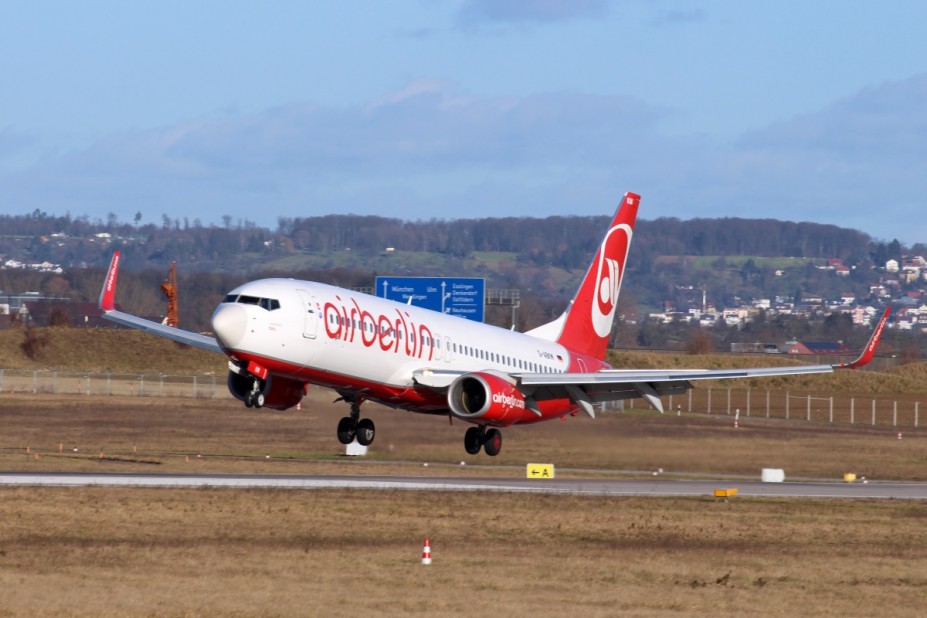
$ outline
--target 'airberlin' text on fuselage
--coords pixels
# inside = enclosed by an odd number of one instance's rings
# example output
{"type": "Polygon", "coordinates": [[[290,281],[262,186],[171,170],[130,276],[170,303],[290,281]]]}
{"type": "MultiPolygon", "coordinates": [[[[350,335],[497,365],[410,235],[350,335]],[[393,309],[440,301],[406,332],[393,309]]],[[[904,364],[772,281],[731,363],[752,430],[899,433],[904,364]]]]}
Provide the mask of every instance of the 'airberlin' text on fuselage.
{"type": "Polygon", "coordinates": [[[435,340],[431,331],[426,325],[416,325],[408,313],[395,309],[395,317],[381,314],[375,315],[361,307],[354,298],[350,299],[351,307],[347,306],[340,296],[336,296],[339,306],[329,301],[324,304],[322,313],[327,336],[332,339],[348,342],[360,341],[365,347],[372,347],[377,344],[381,350],[404,354],[409,357],[433,359],[435,340]]]}
{"type": "Polygon", "coordinates": [[[512,407],[521,409],[525,409],[525,401],[522,399],[514,396],[496,392],[492,396],[492,401],[507,407],[512,407]]]}

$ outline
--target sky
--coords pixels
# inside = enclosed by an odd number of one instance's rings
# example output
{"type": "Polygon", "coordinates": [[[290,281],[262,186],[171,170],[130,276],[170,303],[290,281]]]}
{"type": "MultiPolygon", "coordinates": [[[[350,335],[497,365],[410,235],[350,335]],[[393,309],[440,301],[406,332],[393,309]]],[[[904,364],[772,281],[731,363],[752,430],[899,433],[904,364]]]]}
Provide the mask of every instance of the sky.
{"type": "Polygon", "coordinates": [[[740,217],[820,222],[861,229],[878,240],[927,243],[927,3],[901,0],[880,3],[857,0],[481,0],[211,1],[0,0],[0,213],[44,213],[97,219],[162,223],[164,217],[219,224],[228,220],[276,228],[279,219],[340,213],[373,214],[410,220],[499,216],[610,215],[626,190],[642,194],[642,219],[740,217]]]}

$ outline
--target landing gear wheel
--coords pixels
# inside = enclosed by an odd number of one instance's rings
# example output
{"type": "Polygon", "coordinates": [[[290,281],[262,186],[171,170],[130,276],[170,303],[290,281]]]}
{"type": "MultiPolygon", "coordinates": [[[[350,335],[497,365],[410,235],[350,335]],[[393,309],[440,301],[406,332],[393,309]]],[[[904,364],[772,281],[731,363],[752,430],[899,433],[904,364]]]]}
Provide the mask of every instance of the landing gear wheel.
{"type": "Polygon", "coordinates": [[[253,392],[249,392],[245,394],[244,399],[244,405],[248,408],[254,407],[253,392]]]}
{"type": "Polygon", "coordinates": [[[369,446],[374,441],[375,435],[375,426],[372,420],[368,418],[363,418],[358,421],[356,425],[356,438],[358,443],[363,446],[369,446]]]}
{"type": "Polygon", "coordinates": [[[252,400],[254,407],[259,409],[263,407],[265,402],[265,396],[263,392],[258,392],[253,394],[252,400]]]}
{"type": "Polygon", "coordinates": [[[339,422],[337,432],[339,442],[345,445],[352,443],[357,435],[357,424],[353,418],[349,417],[343,417],[339,422]]]}
{"type": "Polygon", "coordinates": [[[502,433],[497,429],[491,429],[486,432],[483,446],[487,455],[492,456],[498,455],[501,450],[502,444],[502,433]]]}
{"type": "Polygon", "coordinates": [[[468,454],[475,455],[479,453],[483,444],[483,438],[481,429],[477,427],[469,427],[465,433],[464,440],[465,449],[468,454]]]}

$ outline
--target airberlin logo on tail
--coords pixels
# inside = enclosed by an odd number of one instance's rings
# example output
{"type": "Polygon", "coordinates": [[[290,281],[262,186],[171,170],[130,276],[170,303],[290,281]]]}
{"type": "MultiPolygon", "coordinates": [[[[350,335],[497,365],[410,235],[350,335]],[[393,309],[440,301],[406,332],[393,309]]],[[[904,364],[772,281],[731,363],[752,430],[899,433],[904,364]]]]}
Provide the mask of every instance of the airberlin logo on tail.
{"type": "Polygon", "coordinates": [[[114,288],[116,275],[118,271],[119,262],[120,258],[119,253],[115,253],[113,257],[108,280],[107,279],[106,289],[108,293],[114,288]]]}
{"type": "Polygon", "coordinates": [[[114,300],[116,280],[120,258],[120,254],[117,250],[113,256],[100,302],[101,308],[105,311],[109,311],[114,309],[114,300]]]}
{"type": "Polygon", "coordinates": [[[594,292],[595,298],[591,308],[591,320],[595,333],[601,337],[607,337],[611,330],[622,277],[622,269],[633,232],[630,226],[626,224],[620,224],[610,229],[600,248],[594,292]]]}

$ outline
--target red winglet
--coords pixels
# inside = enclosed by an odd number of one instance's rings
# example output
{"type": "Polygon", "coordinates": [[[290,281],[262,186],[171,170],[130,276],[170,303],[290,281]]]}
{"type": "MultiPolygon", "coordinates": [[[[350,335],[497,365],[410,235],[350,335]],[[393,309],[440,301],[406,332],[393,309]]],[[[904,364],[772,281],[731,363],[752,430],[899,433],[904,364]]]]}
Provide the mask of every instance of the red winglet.
{"type": "Polygon", "coordinates": [[[834,365],[834,368],[844,368],[855,369],[863,366],[869,363],[873,357],[876,350],[886,323],[891,312],[891,307],[887,307],[878,323],[865,348],[859,357],[851,363],[843,363],[834,365]]]}
{"type": "Polygon", "coordinates": [[[102,311],[107,312],[115,310],[115,295],[118,276],[118,270],[120,259],[120,251],[115,251],[109,266],[99,300],[99,306],[102,311]]]}

